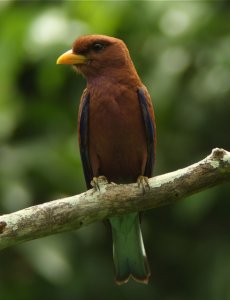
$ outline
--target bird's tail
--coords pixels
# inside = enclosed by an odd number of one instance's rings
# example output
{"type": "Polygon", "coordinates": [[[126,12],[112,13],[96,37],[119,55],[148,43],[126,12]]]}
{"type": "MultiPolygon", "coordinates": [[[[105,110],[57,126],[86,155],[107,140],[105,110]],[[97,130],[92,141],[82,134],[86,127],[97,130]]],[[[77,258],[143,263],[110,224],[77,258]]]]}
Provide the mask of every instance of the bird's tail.
{"type": "Polygon", "coordinates": [[[148,263],[145,252],[140,226],[139,216],[138,213],[132,213],[123,216],[110,218],[111,228],[112,226],[113,246],[113,255],[115,267],[116,277],[116,283],[120,285],[127,282],[131,276],[135,280],[141,283],[147,284],[150,275],[150,271],[148,263]]]}

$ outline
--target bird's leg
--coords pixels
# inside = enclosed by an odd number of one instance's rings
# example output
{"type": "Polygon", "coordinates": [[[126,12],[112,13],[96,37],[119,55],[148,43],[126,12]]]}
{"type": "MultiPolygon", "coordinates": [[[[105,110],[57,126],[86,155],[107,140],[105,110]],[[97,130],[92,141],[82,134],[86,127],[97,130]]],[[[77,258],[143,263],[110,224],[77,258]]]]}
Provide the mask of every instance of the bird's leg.
{"type": "Polygon", "coordinates": [[[148,190],[150,189],[148,177],[141,175],[137,178],[138,187],[142,189],[143,194],[145,194],[147,188],[148,190]]]}
{"type": "Polygon", "coordinates": [[[96,191],[100,191],[100,185],[104,185],[108,183],[108,181],[106,177],[104,176],[99,176],[97,177],[93,177],[92,181],[90,182],[92,186],[96,191]]]}

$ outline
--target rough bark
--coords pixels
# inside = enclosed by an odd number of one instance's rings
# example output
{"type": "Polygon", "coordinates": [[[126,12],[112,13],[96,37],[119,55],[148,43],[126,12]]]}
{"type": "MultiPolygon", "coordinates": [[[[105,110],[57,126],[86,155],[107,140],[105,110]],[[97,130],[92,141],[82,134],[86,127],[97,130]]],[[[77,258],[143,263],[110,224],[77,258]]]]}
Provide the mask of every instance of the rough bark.
{"type": "Polygon", "coordinates": [[[173,203],[183,198],[230,180],[230,152],[216,148],[211,154],[204,159],[192,165],[185,168],[149,179],[149,189],[144,193],[135,183],[126,185],[107,184],[102,180],[100,186],[100,191],[96,191],[92,189],[84,193],[70,197],[60,199],[34,206],[12,213],[0,216],[0,249],[30,240],[35,239],[57,233],[78,229],[91,223],[105,219],[109,217],[135,211],[142,211],[173,203]]]}

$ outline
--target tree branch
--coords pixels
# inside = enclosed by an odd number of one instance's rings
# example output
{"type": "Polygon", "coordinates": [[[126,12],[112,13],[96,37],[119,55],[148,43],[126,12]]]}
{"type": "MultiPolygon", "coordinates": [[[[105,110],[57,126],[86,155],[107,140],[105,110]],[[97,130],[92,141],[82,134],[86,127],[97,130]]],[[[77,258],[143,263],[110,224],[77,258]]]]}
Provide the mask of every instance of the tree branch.
{"type": "Polygon", "coordinates": [[[100,191],[95,191],[92,189],[84,193],[70,197],[64,198],[27,208],[13,213],[0,216],[0,249],[30,240],[66,231],[74,230],[94,222],[102,220],[112,216],[137,211],[141,211],[165,205],[171,204],[183,198],[226,181],[230,181],[230,152],[216,148],[212,152],[209,156],[199,162],[185,168],[149,179],[150,189],[143,195],[142,191],[136,184],[118,185],[101,182],[100,191]]]}

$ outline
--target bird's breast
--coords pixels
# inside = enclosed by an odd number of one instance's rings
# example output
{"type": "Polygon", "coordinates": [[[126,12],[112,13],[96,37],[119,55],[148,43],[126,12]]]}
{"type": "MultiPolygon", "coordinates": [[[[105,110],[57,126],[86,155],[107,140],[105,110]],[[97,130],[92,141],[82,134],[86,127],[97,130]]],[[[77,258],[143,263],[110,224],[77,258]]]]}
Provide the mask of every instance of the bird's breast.
{"type": "Polygon", "coordinates": [[[110,181],[123,182],[135,181],[138,176],[142,173],[145,166],[147,151],[145,130],[139,102],[136,90],[131,90],[124,87],[120,87],[113,90],[96,90],[90,94],[89,117],[89,150],[90,158],[94,174],[94,176],[105,175],[110,181]]]}

